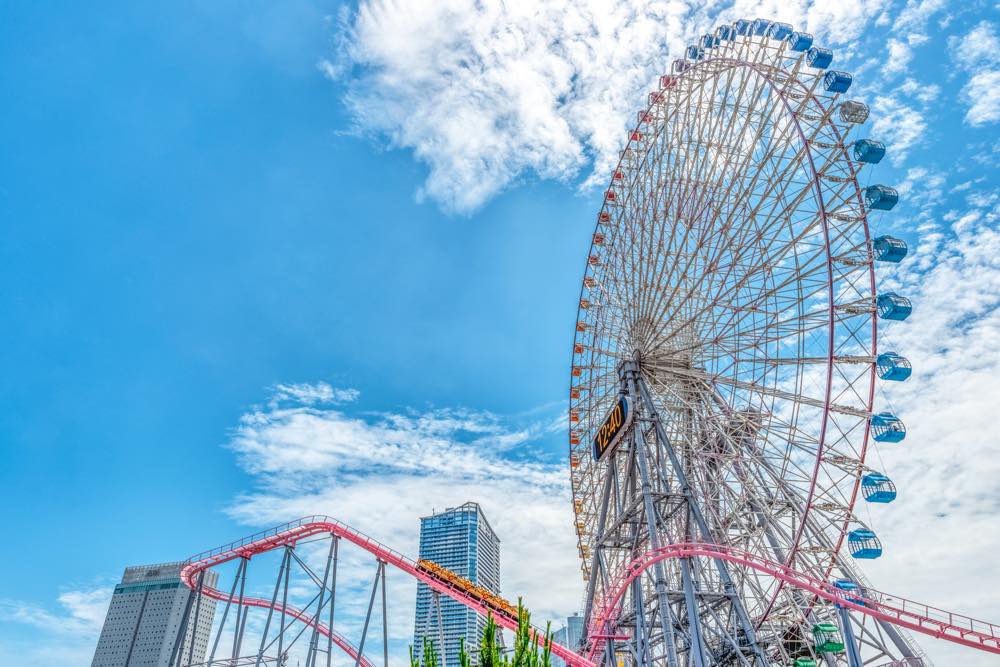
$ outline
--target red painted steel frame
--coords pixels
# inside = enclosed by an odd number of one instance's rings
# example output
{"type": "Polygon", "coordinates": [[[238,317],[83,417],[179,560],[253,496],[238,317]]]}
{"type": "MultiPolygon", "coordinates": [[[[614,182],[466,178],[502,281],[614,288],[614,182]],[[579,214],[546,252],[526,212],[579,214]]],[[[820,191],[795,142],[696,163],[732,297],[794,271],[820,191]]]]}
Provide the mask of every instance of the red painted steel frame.
{"type": "MultiPolygon", "coordinates": [[[[865,589],[863,605],[850,601],[859,597],[858,593],[843,591],[829,583],[798,572],[787,566],[744,551],[723,546],[699,543],[669,545],[647,553],[633,560],[608,588],[612,597],[595,604],[595,615],[588,632],[589,636],[609,634],[607,626],[617,618],[622,599],[630,584],[654,563],[671,558],[704,557],[717,558],[757,570],[816,596],[854,611],[918,632],[984,651],[1000,654],[1000,626],[872,590],[865,589]]],[[[593,660],[602,647],[596,643],[590,647],[588,657],[593,660]]]]}
{"type": "MultiPolygon", "coordinates": [[[[182,570],[181,579],[190,589],[196,589],[198,573],[238,558],[246,558],[295,543],[309,537],[328,533],[347,540],[374,555],[378,560],[392,565],[427,585],[432,589],[449,597],[485,616],[492,611],[498,625],[511,630],[517,629],[517,619],[488,608],[475,598],[426,572],[417,568],[416,563],[399,553],[335,519],[325,516],[310,516],[251,536],[239,541],[193,556],[182,570]]],[[[275,605],[274,610],[291,616],[311,626],[315,626],[322,635],[331,638],[335,644],[356,660],[358,650],[340,634],[320,623],[316,624],[309,614],[297,609],[275,605]]],[[[570,667],[595,667],[593,662],[560,645],[552,643],[551,653],[563,659],[570,667]]],[[[230,601],[229,594],[207,586],[202,589],[204,595],[217,600],[230,601]]],[[[270,601],[257,598],[244,598],[243,605],[267,608],[271,606],[270,601]]],[[[374,667],[369,661],[362,656],[363,667],[374,667]]],[[[238,602],[234,595],[233,602],[238,602]]]]}

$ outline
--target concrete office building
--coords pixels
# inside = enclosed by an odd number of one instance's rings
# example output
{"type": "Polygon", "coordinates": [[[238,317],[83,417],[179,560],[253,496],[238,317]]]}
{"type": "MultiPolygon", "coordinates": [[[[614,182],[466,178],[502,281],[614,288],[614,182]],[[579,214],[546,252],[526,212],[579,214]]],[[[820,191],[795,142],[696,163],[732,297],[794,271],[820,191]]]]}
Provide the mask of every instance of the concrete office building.
{"type": "MultiPolygon", "coordinates": [[[[120,584],[115,589],[91,667],[167,667],[181,628],[188,601],[195,595],[180,580],[179,575],[184,563],[179,562],[126,568],[120,584]]],[[[193,664],[204,660],[216,606],[215,601],[203,596],[199,605],[192,599],[186,631],[180,649],[185,665],[190,654],[193,664]]],[[[208,571],[204,585],[214,586],[218,578],[218,573],[208,571]]]]}

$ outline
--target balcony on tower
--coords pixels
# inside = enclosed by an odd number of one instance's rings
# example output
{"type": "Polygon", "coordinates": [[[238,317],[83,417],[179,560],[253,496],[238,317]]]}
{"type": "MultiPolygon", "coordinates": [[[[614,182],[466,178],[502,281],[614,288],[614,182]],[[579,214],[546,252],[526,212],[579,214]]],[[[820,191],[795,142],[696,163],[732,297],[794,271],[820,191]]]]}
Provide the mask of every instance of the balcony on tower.
{"type": "Polygon", "coordinates": [[[862,495],[866,501],[874,503],[889,503],[896,499],[897,493],[896,488],[892,481],[882,473],[872,472],[863,476],[861,483],[862,495]]]}
{"type": "Polygon", "coordinates": [[[886,352],[879,354],[876,358],[876,370],[879,377],[884,380],[889,381],[904,381],[909,378],[912,372],[912,367],[908,359],[893,352],[886,352]]]}
{"type": "Polygon", "coordinates": [[[891,236],[883,235],[874,239],[873,244],[873,255],[875,260],[896,263],[900,262],[907,254],[908,248],[906,242],[891,236]]]}
{"type": "Polygon", "coordinates": [[[871,417],[870,421],[872,436],[875,441],[880,442],[896,443],[900,442],[905,438],[906,432],[905,426],[901,420],[890,412],[881,412],[871,417]]]}
{"type": "Polygon", "coordinates": [[[874,532],[866,528],[852,530],[848,535],[848,546],[851,556],[857,559],[876,559],[882,555],[882,547],[880,542],[874,532]]]}
{"type": "Polygon", "coordinates": [[[909,299],[894,292],[889,292],[878,295],[876,302],[876,307],[879,315],[882,319],[889,320],[902,321],[908,318],[912,312],[912,304],[909,299]]]}

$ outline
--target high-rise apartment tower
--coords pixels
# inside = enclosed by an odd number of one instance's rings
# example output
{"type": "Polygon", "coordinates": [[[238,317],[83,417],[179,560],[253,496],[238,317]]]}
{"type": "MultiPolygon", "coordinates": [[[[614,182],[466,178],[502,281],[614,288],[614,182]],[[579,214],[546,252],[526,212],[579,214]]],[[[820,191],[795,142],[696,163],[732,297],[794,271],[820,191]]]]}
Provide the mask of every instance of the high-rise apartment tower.
{"type": "MultiPolygon", "coordinates": [[[[421,518],[419,557],[433,562],[499,595],[500,573],[499,541],[478,504],[468,501],[463,505],[421,518]]],[[[440,634],[444,639],[444,667],[457,667],[458,663],[459,642],[463,638],[473,660],[478,663],[478,642],[486,622],[471,610],[445,596],[436,598],[432,590],[422,583],[418,583],[414,637],[414,648],[419,654],[425,636],[431,640],[440,657],[440,634]]]]}

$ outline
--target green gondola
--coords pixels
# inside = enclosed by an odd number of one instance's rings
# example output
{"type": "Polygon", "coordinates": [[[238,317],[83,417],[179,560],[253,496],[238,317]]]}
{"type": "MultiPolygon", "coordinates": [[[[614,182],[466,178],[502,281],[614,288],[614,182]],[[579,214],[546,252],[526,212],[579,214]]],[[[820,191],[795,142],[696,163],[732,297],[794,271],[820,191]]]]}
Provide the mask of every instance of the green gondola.
{"type": "Polygon", "coordinates": [[[813,633],[815,641],[815,650],[819,653],[843,653],[845,646],[838,627],[831,623],[820,623],[813,626],[813,633]]]}

